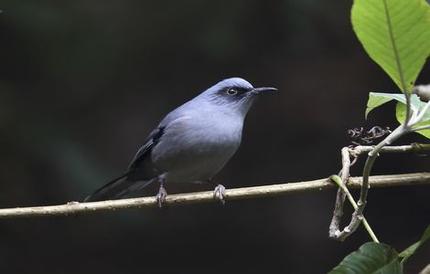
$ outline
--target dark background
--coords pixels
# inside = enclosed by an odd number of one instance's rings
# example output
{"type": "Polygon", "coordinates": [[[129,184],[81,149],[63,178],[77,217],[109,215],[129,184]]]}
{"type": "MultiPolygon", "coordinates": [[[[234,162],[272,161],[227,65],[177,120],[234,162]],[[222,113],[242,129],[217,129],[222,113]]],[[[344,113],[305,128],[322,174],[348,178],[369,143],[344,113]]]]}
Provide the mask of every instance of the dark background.
{"type": "MultiPolygon", "coordinates": [[[[365,122],[364,111],[369,91],[396,92],[396,87],[378,66],[370,60],[353,34],[349,18],[351,1],[290,0],[286,1],[140,1],[136,0],[116,1],[79,0],[69,1],[25,1],[5,0],[1,2],[0,27],[0,207],[58,204],[82,199],[105,182],[123,172],[138,147],[164,114],[223,78],[240,75],[256,85],[272,85],[281,89],[276,97],[265,97],[254,106],[247,119],[242,147],[217,178],[228,187],[235,187],[306,180],[326,177],[340,170],[340,147],[350,144],[345,130],[358,126],[395,126],[393,103],[376,110],[365,122]]],[[[32,218],[0,221],[0,273],[326,273],[347,254],[370,239],[362,227],[343,244],[327,238],[335,194],[335,190],[315,193],[304,193],[280,197],[227,202],[224,207],[214,203],[156,209],[129,210],[68,217],[32,218]]],[[[429,188],[425,186],[371,189],[366,215],[380,239],[400,250],[417,240],[430,220],[429,188]]],[[[381,156],[375,165],[374,174],[428,171],[429,158],[406,154],[381,156]]],[[[427,244],[407,263],[407,273],[416,273],[430,261],[430,248],[427,244]]],[[[175,188],[167,186],[170,192],[211,189],[207,186],[175,188]]],[[[429,65],[419,77],[418,83],[428,83],[429,65]]],[[[426,141],[416,134],[398,142],[426,141]]],[[[353,170],[353,175],[360,175],[362,161],[353,170]]]]}

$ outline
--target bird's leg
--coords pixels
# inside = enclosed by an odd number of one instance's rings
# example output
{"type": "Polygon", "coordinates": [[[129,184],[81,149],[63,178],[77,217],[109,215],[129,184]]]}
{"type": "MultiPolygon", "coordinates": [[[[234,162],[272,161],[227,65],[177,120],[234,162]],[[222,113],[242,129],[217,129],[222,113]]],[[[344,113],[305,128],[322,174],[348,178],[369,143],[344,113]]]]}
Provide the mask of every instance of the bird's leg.
{"type": "Polygon", "coordinates": [[[215,186],[214,192],[213,193],[214,199],[215,199],[219,200],[222,205],[226,204],[225,203],[225,187],[221,184],[216,184],[210,180],[209,179],[209,183],[210,183],[215,186]]]}
{"type": "Polygon", "coordinates": [[[158,180],[159,180],[160,184],[160,186],[158,192],[156,196],[157,204],[158,202],[158,207],[160,208],[162,207],[164,202],[166,201],[167,193],[166,189],[164,188],[165,178],[162,176],[160,176],[158,180]]]}

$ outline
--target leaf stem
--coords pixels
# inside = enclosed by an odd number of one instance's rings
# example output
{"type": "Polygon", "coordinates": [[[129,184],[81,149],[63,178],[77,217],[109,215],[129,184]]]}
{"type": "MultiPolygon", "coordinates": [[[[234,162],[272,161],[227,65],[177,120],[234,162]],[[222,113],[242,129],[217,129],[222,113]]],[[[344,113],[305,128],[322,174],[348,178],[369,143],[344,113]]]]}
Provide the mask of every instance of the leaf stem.
{"type": "Polygon", "coordinates": [[[412,127],[418,123],[422,120],[430,105],[430,101],[428,101],[423,108],[419,111],[414,111],[414,113],[418,113],[415,117],[411,118],[408,125],[410,127],[412,127]]]}
{"type": "Polygon", "coordinates": [[[405,81],[404,78],[402,66],[400,60],[399,54],[395,40],[393,30],[390,14],[389,12],[387,0],[383,0],[384,7],[387,23],[390,41],[391,42],[397,67],[398,73],[399,73],[400,83],[402,91],[405,95],[406,99],[406,107],[405,126],[406,124],[407,126],[411,116],[411,111],[410,94],[408,90],[407,91],[407,86],[405,81]]]}
{"type": "Polygon", "coordinates": [[[416,132],[417,131],[430,129],[430,125],[426,125],[428,126],[422,126],[414,128],[412,128],[412,131],[416,132]]]}

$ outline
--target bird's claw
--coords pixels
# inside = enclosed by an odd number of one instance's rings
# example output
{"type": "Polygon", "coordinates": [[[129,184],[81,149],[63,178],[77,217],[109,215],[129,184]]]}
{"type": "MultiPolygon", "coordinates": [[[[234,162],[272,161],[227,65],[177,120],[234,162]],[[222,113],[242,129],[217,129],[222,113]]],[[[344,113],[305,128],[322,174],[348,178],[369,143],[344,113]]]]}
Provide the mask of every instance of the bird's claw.
{"type": "Polygon", "coordinates": [[[166,201],[167,193],[166,189],[162,186],[160,186],[159,190],[156,196],[156,200],[159,208],[161,208],[165,202],[166,201]]]}
{"type": "Polygon", "coordinates": [[[220,184],[218,184],[215,188],[213,193],[214,199],[219,200],[223,206],[225,203],[225,190],[226,190],[224,186],[220,184]]]}

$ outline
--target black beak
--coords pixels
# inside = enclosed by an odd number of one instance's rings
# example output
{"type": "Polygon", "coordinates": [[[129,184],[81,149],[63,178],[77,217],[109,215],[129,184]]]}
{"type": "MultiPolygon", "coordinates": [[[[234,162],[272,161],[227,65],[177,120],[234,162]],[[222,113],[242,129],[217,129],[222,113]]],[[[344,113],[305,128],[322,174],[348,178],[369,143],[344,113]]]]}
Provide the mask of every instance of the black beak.
{"type": "Polygon", "coordinates": [[[260,87],[258,88],[254,88],[250,90],[250,94],[251,93],[255,95],[257,95],[264,94],[273,93],[277,91],[278,91],[278,89],[273,87],[260,87]]]}

